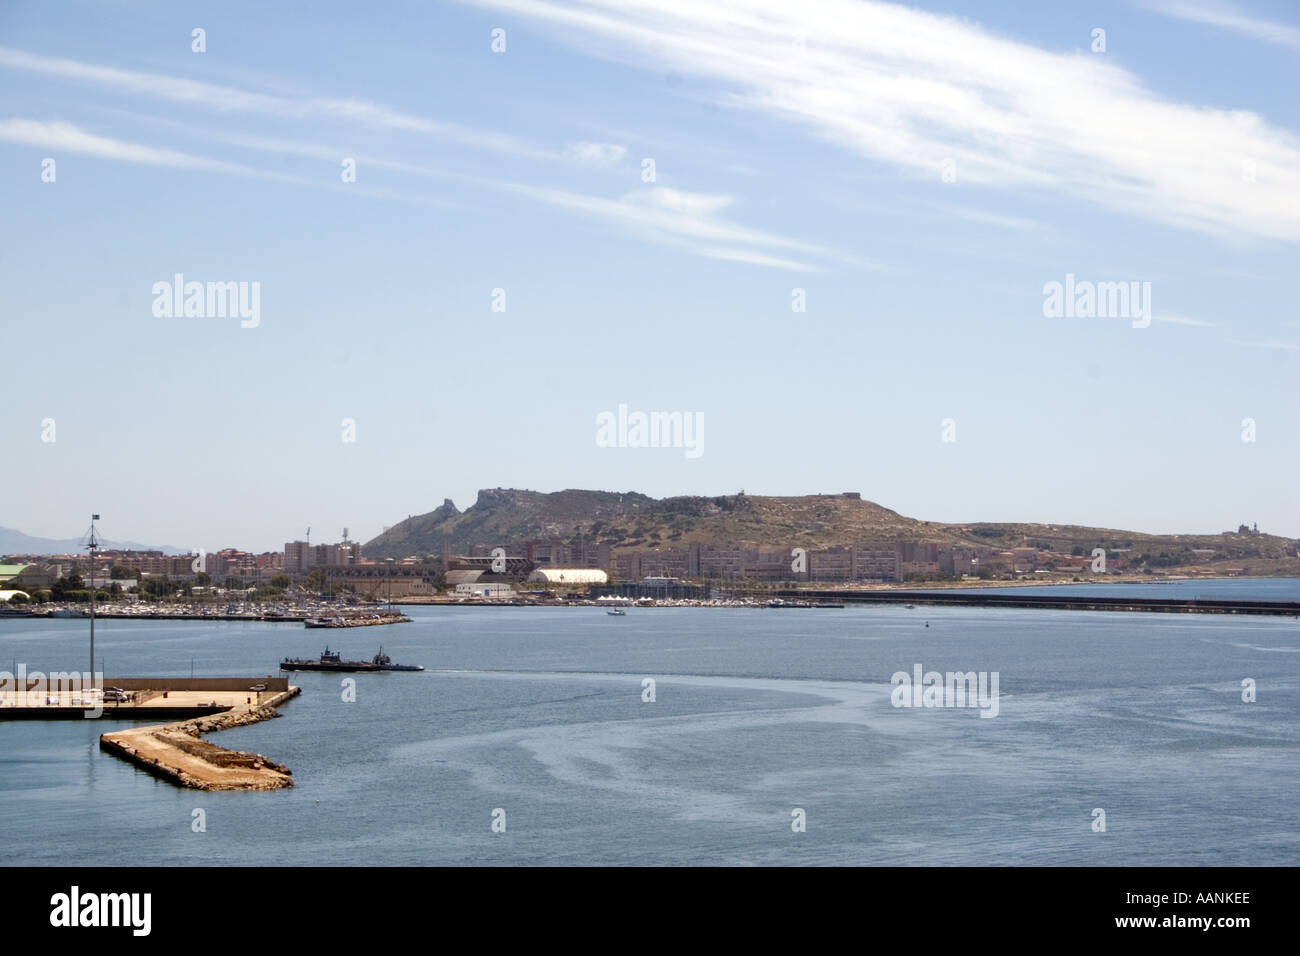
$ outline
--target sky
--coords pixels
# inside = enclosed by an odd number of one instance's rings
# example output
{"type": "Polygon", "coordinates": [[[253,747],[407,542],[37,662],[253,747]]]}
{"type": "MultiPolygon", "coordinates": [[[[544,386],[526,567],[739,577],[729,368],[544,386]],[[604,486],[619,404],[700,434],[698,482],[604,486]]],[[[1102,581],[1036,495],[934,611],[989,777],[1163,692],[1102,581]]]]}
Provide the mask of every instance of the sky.
{"type": "Polygon", "coordinates": [[[273,550],[311,530],[311,541],[363,540],[448,498],[468,508],[480,488],[599,489],[665,496],[851,492],[922,520],[1066,522],[1158,533],[1216,533],[1243,524],[1300,537],[1300,315],[1295,292],[1300,231],[1300,7],[1266,0],[1120,0],[1083,4],[726,0],[597,0],[269,4],[9,1],[0,6],[0,272],[5,413],[0,419],[0,525],[45,537],[75,537],[98,511],[104,536],[187,548],[273,550]],[[691,434],[639,448],[636,413],[679,412],[691,434]],[[244,313],[224,310],[220,282],[244,290],[244,313]],[[1102,283],[1125,283],[1128,304],[1117,293],[1075,300],[1102,283]],[[1052,282],[1079,308],[1052,312],[1052,282]]]}

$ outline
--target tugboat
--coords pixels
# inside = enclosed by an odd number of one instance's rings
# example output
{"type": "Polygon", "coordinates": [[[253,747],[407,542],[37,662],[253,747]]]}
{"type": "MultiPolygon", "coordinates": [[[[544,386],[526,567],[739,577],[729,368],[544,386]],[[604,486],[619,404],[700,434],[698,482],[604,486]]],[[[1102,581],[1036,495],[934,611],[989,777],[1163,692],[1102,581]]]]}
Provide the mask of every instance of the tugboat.
{"type": "Polygon", "coordinates": [[[280,669],[288,671],[374,672],[383,671],[424,671],[423,666],[394,664],[381,647],[379,651],[370,661],[344,661],[338,652],[332,652],[326,647],[318,660],[286,658],[281,662],[280,669]]]}

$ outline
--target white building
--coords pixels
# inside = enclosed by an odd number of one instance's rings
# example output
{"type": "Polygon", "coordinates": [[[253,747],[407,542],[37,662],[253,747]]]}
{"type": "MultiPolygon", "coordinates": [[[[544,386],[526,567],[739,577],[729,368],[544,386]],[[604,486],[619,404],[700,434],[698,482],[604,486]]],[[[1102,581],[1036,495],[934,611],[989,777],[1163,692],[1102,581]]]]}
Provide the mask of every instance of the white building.
{"type": "Polygon", "coordinates": [[[605,571],[597,569],[581,568],[547,568],[534,570],[527,578],[528,583],[539,583],[564,586],[569,585],[581,586],[586,585],[603,585],[608,583],[608,576],[605,571]]]}
{"type": "Polygon", "coordinates": [[[458,596],[467,597],[479,597],[496,599],[513,597],[513,591],[509,583],[460,583],[455,586],[455,592],[458,596]]]}

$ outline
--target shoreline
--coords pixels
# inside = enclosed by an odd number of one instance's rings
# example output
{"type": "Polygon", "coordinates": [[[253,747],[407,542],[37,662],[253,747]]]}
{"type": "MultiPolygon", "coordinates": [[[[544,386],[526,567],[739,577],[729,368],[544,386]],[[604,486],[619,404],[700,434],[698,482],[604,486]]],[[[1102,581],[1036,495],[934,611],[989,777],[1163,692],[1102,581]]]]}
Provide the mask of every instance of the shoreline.
{"type": "MultiPolygon", "coordinates": [[[[393,607],[628,607],[721,607],[742,609],[764,607],[771,598],[806,600],[818,594],[863,603],[877,595],[882,602],[896,601],[895,595],[909,595],[916,599],[969,592],[1030,592],[1044,588],[1184,585],[1223,581],[1256,582],[1297,580],[1281,576],[1174,576],[1157,578],[1138,574],[1106,574],[1082,580],[1022,576],[1014,580],[977,580],[910,582],[794,582],[786,586],[733,584],[717,586],[717,590],[732,595],[726,598],[541,597],[522,593],[510,598],[482,598],[448,595],[405,597],[391,601],[393,607]]],[[[314,612],[222,613],[158,610],[147,613],[99,612],[99,621],[202,621],[242,623],[300,623],[311,629],[347,629],[410,622],[400,611],[391,616],[351,607],[332,610],[328,624],[320,621],[327,616],[319,609],[314,612]]],[[[35,608],[22,612],[6,610],[0,619],[29,620],[68,620],[69,616],[35,608]]],[[[1214,599],[1185,597],[1165,599],[1151,595],[1134,596],[1130,600],[1136,603],[1170,600],[1192,605],[1188,610],[1210,610],[1196,607],[1214,599]]],[[[1292,604],[1284,599],[1223,599],[1246,608],[1253,604],[1292,604]]]]}

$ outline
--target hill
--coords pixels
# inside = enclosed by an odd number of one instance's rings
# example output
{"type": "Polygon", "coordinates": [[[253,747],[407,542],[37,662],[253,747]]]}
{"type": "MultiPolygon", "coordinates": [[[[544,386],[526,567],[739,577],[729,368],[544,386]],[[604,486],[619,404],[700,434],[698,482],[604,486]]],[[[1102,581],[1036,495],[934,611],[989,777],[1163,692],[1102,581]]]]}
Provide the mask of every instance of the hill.
{"type": "MultiPolygon", "coordinates": [[[[80,553],[84,551],[85,537],[62,539],[37,538],[9,528],[0,527],[0,555],[35,555],[80,553]]],[[[120,542],[101,540],[102,548],[109,549],[149,551],[157,550],[169,555],[179,555],[188,553],[188,549],[181,549],[170,546],[145,545],[132,542],[120,542]]]]}
{"type": "Polygon", "coordinates": [[[613,551],[684,547],[696,542],[775,550],[797,546],[813,549],[870,542],[924,541],[1003,549],[1028,545],[1064,553],[1087,554],[1096,546],[1122,554],[1148,555],[1151,568],[1245,561],[1294,563],[1295,542],[1282,537],[1253,532],[1191,535],[1156,535],[1117,529],[1031,523],[935,523],[905,516],[852,493],[794,496],[725,495],[653,498],[641,493],[570,490],[549,493],[498,488],[481,490],[474,504],[462,512],[450,499],[431,512],[409,518],[363,545],[366,558],[438,557],[447,533],[453,554],[467,554],[473,546],[516,546],[528,540],[559,539],[567,543],[607,544],[613,551]]]}
{"type": "Polygon", "coordinates": [[[640,493],[571,490],[549,493],[499,488],[480,491],[475,504],[462,512],[449,500],[432,512],[407,519],[364,545],[367,558],[440,555],[444,533],[450,534],[453,553],[466,553],[472,545],[515,544],[526,540],[559,538],[567,542],[581,538],[590,544],[608,544],[613,550],[681,546],[696,542],[727,542],[749,547],[782,546],[822,547],[852,540],[955,540],[943,527],[911,519],[854,495],[822,495],[788,497],[733,495],[711,497],[689,496],[655,499],[640,493]]]}

